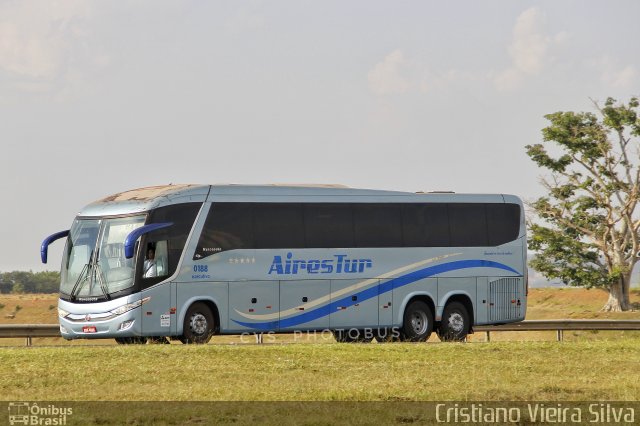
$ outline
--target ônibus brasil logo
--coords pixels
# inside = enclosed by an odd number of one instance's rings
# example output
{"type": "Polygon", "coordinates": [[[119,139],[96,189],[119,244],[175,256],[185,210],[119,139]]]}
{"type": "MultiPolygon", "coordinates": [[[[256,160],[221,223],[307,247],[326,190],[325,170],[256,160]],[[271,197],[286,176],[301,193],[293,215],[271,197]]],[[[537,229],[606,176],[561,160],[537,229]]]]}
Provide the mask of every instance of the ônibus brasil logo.
{"type": "Polygon", "coordinates": [[[371,259],[349,259],[347,254],[338,254],[328,259],[294,259],[293,255],[290,251],[286,256],[284,261],[280,255],[275,256],[269,270],[268,274],[273,274],[282,275],[304,273],[310,274],[349,273],[362,273],[366,268],[371,268],[373,263],[371,259]]]}
{"type": "Polygon", "coordinates": [[[67,425],[68,416],[73,414],[73,407],[62,407],[52,404],[40,405],[36,402],[9,402],[8,406],[9,414],[9,423],[11,426],[18,425],[57,425],[55,426],[67,425]]]}

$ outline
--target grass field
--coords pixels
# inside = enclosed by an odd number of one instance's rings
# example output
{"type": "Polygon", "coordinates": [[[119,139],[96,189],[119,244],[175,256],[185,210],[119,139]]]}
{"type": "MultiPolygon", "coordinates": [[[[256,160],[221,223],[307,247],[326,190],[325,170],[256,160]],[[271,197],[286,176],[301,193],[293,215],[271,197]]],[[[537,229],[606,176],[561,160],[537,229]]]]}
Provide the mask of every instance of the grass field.
{"type": "MultiPolygon", "coordinates": [[[[326,400],[331,401],[523,400],[616,400],[635,401],[640,398],[640,337],[633,333],[586,333],[566,336],[564,344],[546,340],[546,334],[528,333],[498,333],[490,344],[481,343],[482,333],[475,335],[468,344],[423,344],[333,344],[332,339],[320,339],[315,343],[276,345],[241,344],[237,336],[215,336],[213,342],[231,344],[198,346],[172,345],[118,346],[108,341],[95,341],[103,345],[83,346],[89,342],[66,342],[60,339],[43,339],[35,344],[54,344],[58,346],[24,348],[22,338],[0,351],[0,400],[60,400],[75,401],[98,400],[139,401],[145,400],[294,401],[326,400]]],[[[607,298],[604,292],[575,289],[531,289],[527,319],[561,318],[640,318],[639,311],[604,315],[597,311],[607,298]]],[[[2,323],[56,323],[55,295],[2,295],[2,323]],[[21,306],[14,318],[5,318],[4,312],[14,312],[16,304],[21,306]]],[[[278,336],[277,342],[291,341],[290,336],[278,336]]],[[[638,302],[640,294],[634,290],[633,301],[638,302]]]]}
{"type": "Polygon", "coordinates": [[[505,342],[485,344],[387,344],[217,345],[195,346],[175,345],[6,348],[0,351],[0,393],[3,400],[252,400],[357,400],[400,401],[423,400],[636,400],[640,397],[640,340],[631,338],[602,342],[505,342]]]}

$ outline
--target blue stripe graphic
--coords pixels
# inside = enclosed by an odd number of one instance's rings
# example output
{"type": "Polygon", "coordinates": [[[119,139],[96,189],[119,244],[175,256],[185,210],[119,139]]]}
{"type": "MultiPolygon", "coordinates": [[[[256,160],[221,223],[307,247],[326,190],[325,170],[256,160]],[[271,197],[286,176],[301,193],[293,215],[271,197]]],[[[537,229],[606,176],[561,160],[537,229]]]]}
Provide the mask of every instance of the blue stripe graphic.
{"type": "Polygon", "coordinates": [[[429,267],[415,271],[361,291],[355,294],[358,300],[352,301],[352,294],[345,297],[318,308],[289,318],[265,322],[246,322],[231,320],[239,325],[250,328],[262,330],[276,330],[279,328],[287,328],[308,322],[328,315],[333,312],[337,312],[337,307],[349,307],[393,290],[432,276],[456,270],[481,267],[501,269],[519,275],[521,274],[509,266],[496,262],[484,260],[460,260],[446,263],[429,267]]]}

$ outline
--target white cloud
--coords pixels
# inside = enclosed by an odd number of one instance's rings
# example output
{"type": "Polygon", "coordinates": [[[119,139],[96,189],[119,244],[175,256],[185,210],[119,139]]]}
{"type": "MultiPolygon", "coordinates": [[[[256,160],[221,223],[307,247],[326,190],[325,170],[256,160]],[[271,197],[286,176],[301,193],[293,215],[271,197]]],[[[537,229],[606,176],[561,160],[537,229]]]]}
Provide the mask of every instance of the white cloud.
{"type": "Polygon", "coordinates": [[[549,52],[552,47],[565,42],[570,36],[565,32],[561,32],[552,37],[544,33],[544,17],[540,10],[534,7],[526,10],[519,15],[514,26],[512,38],[508,51],[511,58],[511,64],[494,78],[494,83],[499,90],[512,90],[518,88],[528,76],[539,75],[549,63],[549,52]]]}
{"type": "Polygon", "coordinates": [[[370,90],[377,95],[396,95],[415,91],[425,94],[448,90],[452,88],[467,86],[477,83],[478,79],[473,73],[461,71],[454,68],[442,70],[437,70],[428,65],[428,61],[413,57],[407,57],[401,49],[396,49],[385,57],[384,60],[375,65],[368,74],[368,82],[370,90]]]}
{"type": "Polygon", "coordinates": [[[405,75],[408,65],[401,50],[395,50],[384,58],[384,60],[376,65],[368,74],[368,82],[370,90],[377,95],[387,95],[400,94],[406,92],[410,87],[410,83],[408,79],[405,75]]]}
{"type": "Polygon", "coordinates": [[[601,79],[604,84],[613,88],[631,88],[637,85],[639,76],[637,68],[632,65],[627,65],[623,67],[616,66],[613,62],[606,58],[603,62],[603,69],[601,79]]]}
{"type": "Polygon", "coordinates": [[[530,8],[522,13],[518,18],[514,27],[513,34],[513,39],[509,48],[509,52],[512,58],[514,67],[523,73],[532,74],[537,74],[542,70],[550,39],[542,34],[541,30],[543,26],[542,17],[538,9],[534,8],[530,8]]]}
{"type": "Polygon", "coordinates": [[[40,81],[52,79],[59,75],[68,63],[72,48],[72,41],[86,37],[86,20],[91,16],[91,8],[89,3],[83,0],[69,0],[67,1],[13,1],[3,2],[0,6],[0,69],[11,76],[32,81],[22,81],[14,87],[41,85],[41,83],[34,83],[34,79],[40,81]]]}

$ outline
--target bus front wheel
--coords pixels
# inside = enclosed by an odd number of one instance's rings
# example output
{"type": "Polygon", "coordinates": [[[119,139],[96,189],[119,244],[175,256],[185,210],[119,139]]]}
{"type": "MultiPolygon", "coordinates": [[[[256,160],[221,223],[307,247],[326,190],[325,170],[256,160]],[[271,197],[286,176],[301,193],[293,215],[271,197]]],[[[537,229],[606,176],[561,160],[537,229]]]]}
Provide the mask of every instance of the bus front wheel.
{"type": "Polygon", "coordinates": [[[462,303],[456,302],[451,302],[445,307],[439,329],[438,330],[438,336],[441,341],[464,341],[469,333],[470,327],[470,317],[466,308],[462,303]]]}
{"type": "Polygon", "coordinates": [[[197,302],[190,306],[186,313],[183,328],[183,333],[180,339],[183,344],[202,344],[207,343],[210,339],[214,329],[214,317],[209,307],[205,303],[197,302]]]}
{"type": "Polygon", "coordinates": [[[402,341],[420,342],[427,341],[433,329],[433,314],[428,304],[422,301],[417,300],[409,304],[406,309],[404,315],[403,324],[400,337],[402,341]]]}

